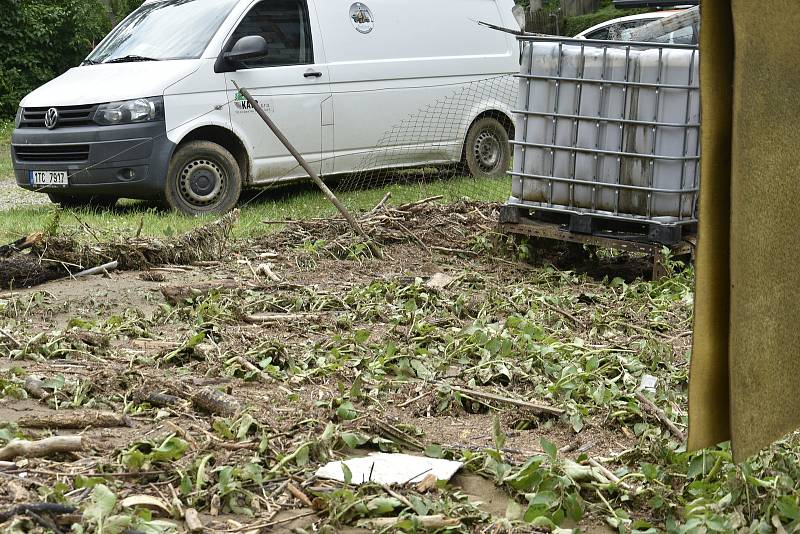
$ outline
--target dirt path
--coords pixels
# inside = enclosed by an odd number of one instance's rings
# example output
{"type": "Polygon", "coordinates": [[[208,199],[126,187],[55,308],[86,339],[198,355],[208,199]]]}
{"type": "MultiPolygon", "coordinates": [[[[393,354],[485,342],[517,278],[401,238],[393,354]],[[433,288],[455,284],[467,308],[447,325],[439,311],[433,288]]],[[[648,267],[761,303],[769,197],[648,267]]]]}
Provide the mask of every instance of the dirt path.
{"type": "Polygon", "coordinates": [[[3,178],[0,181],[0,211],[4,211],[15,208],[33,205],[40,205],[49,203],[47,195],[33,193],[18,187],[13,179],[3,178]]]}

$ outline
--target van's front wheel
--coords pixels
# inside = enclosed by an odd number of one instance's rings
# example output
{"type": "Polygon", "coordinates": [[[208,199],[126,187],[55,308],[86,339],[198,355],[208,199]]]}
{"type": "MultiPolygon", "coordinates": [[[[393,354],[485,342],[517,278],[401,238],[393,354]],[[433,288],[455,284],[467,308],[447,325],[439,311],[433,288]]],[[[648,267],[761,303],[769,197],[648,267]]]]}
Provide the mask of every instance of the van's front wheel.
{"type": "Polygon", "coordinates": [[[472,176],[478,178],[501,178],[505,176],[509,169],[511,154],[509,142],[509,135],[502,123],[493,117],[485,117],[475,122],[470,129],[467,136],[465,151],[465,157],[468,169],[472,176]]]}
{"type": "Polygon", "coordinates": [[[180,147],[170,161],[165,192],[165,198],[169,207],[188,215],[196,216],[209,214],[218,215],[224,214],[234,208],[240,197],[242,182],[241,172],[235,159],[229,151],[217,144],[205,141],[192,141],[180,147]]]}

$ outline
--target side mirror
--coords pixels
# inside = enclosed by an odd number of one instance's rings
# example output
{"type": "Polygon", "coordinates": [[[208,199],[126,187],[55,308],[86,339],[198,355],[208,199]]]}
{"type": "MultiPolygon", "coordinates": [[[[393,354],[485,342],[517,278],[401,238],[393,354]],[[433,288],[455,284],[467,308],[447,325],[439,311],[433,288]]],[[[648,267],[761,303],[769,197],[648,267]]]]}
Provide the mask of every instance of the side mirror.
{"type": "Polygon", "coordinates": [[[266,40],[261,36],[246,36],[239,39],[234,45],[230,52],[225,53],[223,57],[228,61],[233,63],[247,60],[263,58],[268,55],[268,46],[266,40]]]}

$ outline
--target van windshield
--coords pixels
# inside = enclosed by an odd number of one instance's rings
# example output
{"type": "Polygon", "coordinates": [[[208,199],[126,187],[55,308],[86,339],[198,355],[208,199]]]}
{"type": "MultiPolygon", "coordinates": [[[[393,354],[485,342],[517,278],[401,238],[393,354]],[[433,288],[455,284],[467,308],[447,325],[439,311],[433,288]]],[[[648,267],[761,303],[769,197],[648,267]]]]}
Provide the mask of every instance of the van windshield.
{"type": "Polygon", "coordinates": [[[162,0],[143,5],[121,23],[87,59],[86,63],[92,64],[114,62],[177,59],[195,59],[200,57],[216,32],[238,0],[162,0]]]}

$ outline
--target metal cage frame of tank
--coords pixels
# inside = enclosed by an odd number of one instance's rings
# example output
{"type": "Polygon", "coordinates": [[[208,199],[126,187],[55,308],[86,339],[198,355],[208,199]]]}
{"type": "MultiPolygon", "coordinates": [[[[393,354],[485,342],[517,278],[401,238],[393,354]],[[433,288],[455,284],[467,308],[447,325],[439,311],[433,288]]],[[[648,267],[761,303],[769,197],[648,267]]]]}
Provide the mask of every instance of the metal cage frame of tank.
{"type": "Polygon", "coordinates": [[[697,218],[700,175],[699,122],[690,122],[692,99],[692,92],[700,89],[694,74],[695,62],[699,62],[699,46],[695,45],[580,39],[525,34],[518,36],[521,51],[526,42],[559,43],[558,72],[554,77],[533,74],[533,61],[527,73],[523,61],[522,72],[516,76],[527,82],[527,90],[521,98],[524,108],[513,111],[520,117],[536,116],[551,119],[553,124],[552,143],[528,143],[528,120],[523,120],[522,132],[517,128],[517,139],[511,145],[521,148],[521,163],[509,173],[514,178],[547,181],[549,193],[546,202],[525,201],[512,196],[506,205],[541,211],[669,226],[697,224],[697,218]],[[628,88],[641,87],[655,90],[655,107],[657,116],[662,89],[686,90],[686,114],[684,123],[641,120],[630,120],[627,115],[627,100],[628,88]],[[586,47],[603,48],[603,74],[606,70],[607,51],[612,48],[625,50],[625,80],[596,79],[562,76],[563,48],[566,44],[581,46],[581,64],[585,67],[586,47]],[[624,97],[622,116],[581,116],[582,89],[585,84],[599,84],[602,99],[607,87],[621,86],[624,97]],[[591,149],[577,146],[580,121],[596,123],[597,147],[600,142],[599,124],[603,123],[620,125],[620,150],[591,149]],[[618,168],[615,183],[580,179],[575,178],[577,153],[595,155],[594,180],[598,180],[598,157],[616,156],[618,168]],[[668,49],[693,50],[687,84],[662,84],[663,52],[668,49]],[[650,50],[659,49],[658,78],[656,84],[629,80],[632,50],[650,50]],[[653,187],[656,160],[682,161],[679,189],[662,189],[653,187]],[[553,110],[548,112],[531,111],[531,83],[537,79],[555,83],[555,102],[553,110]],[[649,186],[632,185],[621,183],[623,160],[627,157],[649,160],[649,186]],[[625,127],[649,127],[652,135],[652,154],[625,152],[625,127]],[[657,154],[658,131],[663,128],[683,129],[683,156],[666,156],[657,154]],[[549,149],[551,157],[551,175],[525,173],[526,148],[549,149]],[[647,192],[647,212],[643,215],[625,213],[620,210],[620,194],[624,191],[647,192]],[[653,214],[653,195],[679,195],[678,217],[660,218],[653,214]],[[559,98],[561,86],[565,82],[576,84],[578,94],[573,113],[559,113],[559,98]],[[558,150],[570,153],[571,177],[555,176],[555,154],[558,150]],[[555,144],[559,120],[569,120],[572,125],[571,144],[567,146],[555,144]],[[588,186],[592,188],[592,209],[575,205],[575,186],[588,186]],[[598,190],[614,190],[615,203],[613,212],[597,209],[598,190]],[[569,205],[561,205],[553,202],[553,184],[561,182],[569,185],[569,205]],[[690,155],[689,131],[696,129],[697,146],[693,148],[695,155],[690,155]],[[684,215],[684,199],[688,196],[692,205],[688,215],[684,215]],[[687,165],[694,165],[694,171],[687,184],[687,165]]]}

